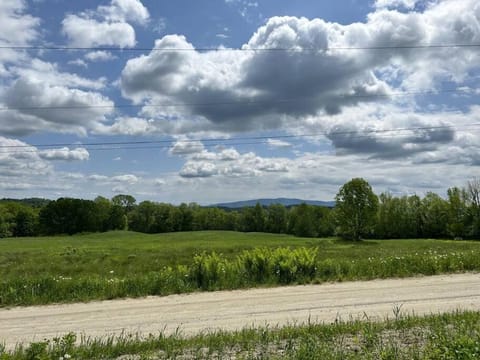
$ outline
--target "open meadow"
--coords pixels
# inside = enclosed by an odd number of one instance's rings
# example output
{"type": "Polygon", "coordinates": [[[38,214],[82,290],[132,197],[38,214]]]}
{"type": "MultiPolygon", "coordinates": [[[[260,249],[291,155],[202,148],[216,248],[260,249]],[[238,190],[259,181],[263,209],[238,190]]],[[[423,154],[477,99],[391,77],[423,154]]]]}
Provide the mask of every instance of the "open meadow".
{"type": "Polygon", "coordinates": [[[429,275],[480,270],[480,243],[475,241],[431,240],[425,239],[395,240],[367,240],[359,242],[350,242],[333,238],[319,239],[259,233],[244,233],[217,231],[189,232],[149,235],[131,232],[118,231],[99,234],[30,238],[9,238],[0,240],[0,306],[28,305],[169,294],[198,291],[334,281],[429,275]]]}

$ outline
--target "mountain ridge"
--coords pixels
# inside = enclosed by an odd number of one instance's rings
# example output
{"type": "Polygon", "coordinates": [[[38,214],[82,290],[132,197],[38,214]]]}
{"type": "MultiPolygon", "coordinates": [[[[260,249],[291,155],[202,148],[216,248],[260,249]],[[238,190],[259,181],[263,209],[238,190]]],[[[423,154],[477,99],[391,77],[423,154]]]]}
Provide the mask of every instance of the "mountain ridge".
{"type": "Polygon", "coordinates": [[[291,206],[298,205],[304,203],[311,205],[329,207],[335,207],[335,201],[306,200],[294,198],[261,198],[259,199],[255,199],[239,201],[219,203],[209,205],[210,207],[231,208],[253,207],[258,203],[263,206],[268,206],[274,204],[281,204],[285,206],[291,206]]]}

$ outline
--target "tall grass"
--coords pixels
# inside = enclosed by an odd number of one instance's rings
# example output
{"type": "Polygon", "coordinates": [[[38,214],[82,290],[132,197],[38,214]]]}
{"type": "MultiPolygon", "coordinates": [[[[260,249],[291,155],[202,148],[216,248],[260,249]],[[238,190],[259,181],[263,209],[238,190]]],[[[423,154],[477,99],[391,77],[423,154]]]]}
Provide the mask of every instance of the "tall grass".
{"type": "Polygon", "coordinates": [[[301,247],[294,249],[286,247],[283,248],[260,248],[244,251],[232,258],[215,252],[209,253],[205,252],[195,255],[190,265],[166,266],[157,271],[129,275],[118,277],[114,274],[71,277],[42,275],[0,280],[0,306],[44,304],[58,302],[68,302],[152,295],[164,295],[204,290],[215,290],[263,286],[332,281],[384,278],[472,271],[480,271],[480,258],[475,251],[440,253],[433,251],[396,256],[374,257],[367,257],[356,259],[322,259],[320,255],[322,249],[301,247]]]}

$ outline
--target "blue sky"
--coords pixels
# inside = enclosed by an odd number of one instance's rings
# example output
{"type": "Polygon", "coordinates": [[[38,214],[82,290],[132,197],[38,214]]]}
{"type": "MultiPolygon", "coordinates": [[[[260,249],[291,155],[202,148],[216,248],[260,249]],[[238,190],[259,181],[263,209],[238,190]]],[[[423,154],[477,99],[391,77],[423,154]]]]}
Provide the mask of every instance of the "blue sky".
{"type": "Polygon", "coordinates": [[[202,204],[262,197],[291,197],[331,200],[342,184],[354,177],[365,177],[377,192],[388,191],[398,195],[434,191],[443,195],[449,186],[462,186],[479,174],[480,157],[479,124],[480,4],[474,0],[352,0],[324,1],[246,0],[176,1],[108,0],[104,1],[6,0],[0,6],[0,197],[91,197],[130,193],[140,200],[147,199],[176,203],[196,201],[202,204]],[[66,47],[62,50],[45,50],[40,47],[66,47]]]}

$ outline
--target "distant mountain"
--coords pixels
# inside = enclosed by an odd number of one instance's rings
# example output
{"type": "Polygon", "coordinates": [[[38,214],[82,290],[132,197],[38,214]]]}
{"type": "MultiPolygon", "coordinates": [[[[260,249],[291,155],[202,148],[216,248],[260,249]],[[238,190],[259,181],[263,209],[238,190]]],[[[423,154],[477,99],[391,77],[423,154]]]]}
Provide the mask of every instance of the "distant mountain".
{"type": "Polygon", "coordinates": [[[2,198],[1,200],[0,198],[0,203],[4,203],[13,202],[18,203],[36,208],[40,208],[48,204],[51,200],[42,198],[28,198],[20,199],[2,198]]]}
{"type": "Polygon", "coordinates": [[[263,206],[268,206],[272,204],[281,204],[287,207],[297,205],[304,203],[311,205],[329,207],[335,207],[335,201],[324,201],[308,200],[285,198],[277,198],[275,199],[257,199],[242,201],[224,203],[220,203],[211,205],[209,206],[214,207],[229,208],[233,209],[245,207],[252,207],[259,203],[263,206]]]}

